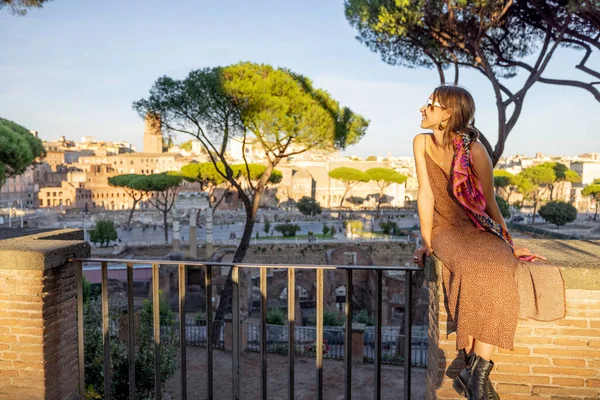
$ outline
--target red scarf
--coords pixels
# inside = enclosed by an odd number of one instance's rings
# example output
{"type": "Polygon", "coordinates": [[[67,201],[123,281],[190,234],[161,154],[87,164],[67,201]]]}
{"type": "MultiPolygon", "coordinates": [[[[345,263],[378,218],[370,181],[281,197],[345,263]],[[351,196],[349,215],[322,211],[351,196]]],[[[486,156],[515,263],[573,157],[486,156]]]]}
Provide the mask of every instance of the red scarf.
{"type": "Polygon", "coordinates": [[[514,252],[513,240],[509,232],[493,219],[485,212],[486,206],[486,200],[483,193],[482,184],[475,174],[472,167],[472,159],[470,149],[472,144],[478,138],[467,133],[459,133],[454,139],[455,155],[453,161],[452,175],[451,177],[453,194],[466,211],[470,219],[479,230],[491,232],[503,239],[506,243],[510,245],[516,257],[524,261],[532,261],[536,258],[533,255],[517,256],[514,252]]]}

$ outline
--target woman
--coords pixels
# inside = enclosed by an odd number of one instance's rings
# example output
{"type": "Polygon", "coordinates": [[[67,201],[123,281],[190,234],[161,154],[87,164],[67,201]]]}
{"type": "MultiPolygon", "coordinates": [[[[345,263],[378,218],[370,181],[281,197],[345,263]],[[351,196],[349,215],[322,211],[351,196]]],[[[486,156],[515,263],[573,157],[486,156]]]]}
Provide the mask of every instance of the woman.
{"type": "Polygon", "coordinates": [[[545,321],[564,317],[564,285],[558,268],[545,266],[544,273],[538,273],[530,261],[544,258],[514,245],[495,199],[492,162],[484,146],[477,141],[479,133],[473,126],[475,104],[469,91],[457,86],[441,86],[436,89],[420,111],[422,115],[421,127],[434,132],[416,135],[413,145],[419,186],[418,207],[423,245],[413,253],[415,261],[419,266],[423,266],[425,256],[435,255],[444,262],[443,280],[450,316],[456,324],[456,349],[464,352],[467,366],[454,381],[454,388],[469,399],[499,399],[488,377],[493,365],[491,357],[496,346],[512,350],[519,315],[545,321]],[[548,294],[552,299],[538,305],[533,290],[545,290],[547,286],[552,288],[548,294]]]}

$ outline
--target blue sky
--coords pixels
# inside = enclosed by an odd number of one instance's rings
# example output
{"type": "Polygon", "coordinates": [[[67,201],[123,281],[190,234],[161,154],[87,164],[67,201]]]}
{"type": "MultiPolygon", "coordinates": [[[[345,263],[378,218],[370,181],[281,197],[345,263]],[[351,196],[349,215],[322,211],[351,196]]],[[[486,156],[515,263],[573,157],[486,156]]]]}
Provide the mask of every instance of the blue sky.
{"type": "MultiPolygon", "coordinates": [[[[249,61],[287,67],[312,79],[316,86],[326,89],[342,104],[367,117],[372,122],[363,141],[344,152],[353,155],[411,156],[412,137],[421,131],[419,109],[439,81],[435,70],[402,68],[387,65],[354,38],[355,33],[345,20],[342,0],[316,0],[294,1],[266,0],[217,2],[209,1],[106,0],[102,1],[54,0],[39,10],[33,10],[25,17],[12,16],[5,9],[0,14],[0,116],[39,131],[42,139],[53,140],[63,135],[76,141],[86,134],[104,140],[127,140],[141,150],[143,122],[131,107],[131,102],[146,96],[155,79],[163,74],[182,79],[191,69],[249,61]]],[[[538,84],[528,93],[522,115],[508,139],[504,155],[541,153],[556,155],[576,155],[587,152],[600,152],[600,105],[590,94],[580,89],[538,84]]],[[[478,72],[463,70],[460,83],[473,93],[477,106],[476,123],[495,144],[497,128],[495,101],[490,84],[478,72]]],[[[560,50],[548,69],[547,77],[578,78],[584,76],[573,68],[582,54],[571,50],[560,50]]],[[[598,68],[600,57],[596,55],[588,62],[598,68]]],[[[518,87],[518,77],[507,86],[518,87]]]]}

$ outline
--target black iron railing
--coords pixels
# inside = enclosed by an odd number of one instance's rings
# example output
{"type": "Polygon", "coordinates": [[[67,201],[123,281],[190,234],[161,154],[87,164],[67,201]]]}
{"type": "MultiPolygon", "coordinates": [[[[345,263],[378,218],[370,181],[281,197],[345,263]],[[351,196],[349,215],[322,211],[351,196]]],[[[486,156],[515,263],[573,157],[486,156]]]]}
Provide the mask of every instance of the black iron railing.
{"type": "MultiPolygon", "coordinates": [[[[376,302],[373,355],[374,369],[374,399],[381,399],[381,373],[383,336],[382,327],[382,316],[383,270],[405,271],[405,306],[404,325],[410,328],[412,301],[411,296],[412,272],[417,271],[418,267],[406,266],[297,265],[275,265],[187,262],[159,260],[127,260],[127,282],[128,324],[129,399],[135,399],[135,327],[133,276],[133,264],[152,265],[152,284],[155,398],[161,400],[162,394],[160,364],[161,336],[159,297],[159,265],[178,265],[179,309],[178,326],[180,353],[180,399],[187,400],[186,323],[184,311],[186,300],[186,266],[205,268],[206,321],[212,321],[212,266],[231,267],[233,284],[232,307],[232,399],[240,400],[240,319],[239,268],[260,268],[260,308],[259,340],[261,381],[260,390],[262,399],[267,399],[267,353],[269,349],[267,343],[267,272],[268,268],[287,269],[288,273],[288,324],[287,345],[290,350],[296,346],[294,313],[295,295],[295,270],[300,269],[316,269],[316,321],[315,344],[322,344],[324,339],[323,314],[324,270],[344,270],[346,275],[345,326],[352,326],[353,270],[376,270],[376,302]]],[[[102,325],[104,356],[104,399],[111,399],[111,374],[108,287],[108,264],[123,264],[123,260],[115,259],[89,258],[78,259],[77,300],[79,352],[79,377],[81,398],[85,398],[83,294],[83,263],[99,263],[101,267],[102,297],[102,325]]],[[[352,396],[352,329],[345,329],[343,346],[345,367],[345,398],[350,400],[352,396]]],[[[316,375],[316,399],[323,399],[323,351],[315,351],[316,375]]],[[[213,400],[213,346],[207,346],[207,398],[213,400]]],[[[295,351],[288,351],[288,399],[294,399],[294,386],[295,351]]],[[[403,399],[410,400],[411,374],[411,362],[404,364],[404,378],[403,399]]],[[[410,360],[413,346],[411,329],[407,329],[404,335],[404,359],[410,360]]],[[[209,340],[212,336],[212,323],[207,323],[203,332],[209,340]]]]}

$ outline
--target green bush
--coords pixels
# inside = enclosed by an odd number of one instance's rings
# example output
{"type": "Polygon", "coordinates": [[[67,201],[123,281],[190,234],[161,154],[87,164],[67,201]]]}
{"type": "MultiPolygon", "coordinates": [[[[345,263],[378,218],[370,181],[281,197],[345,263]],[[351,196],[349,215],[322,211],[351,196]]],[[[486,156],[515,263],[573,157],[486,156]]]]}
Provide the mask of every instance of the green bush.
{"type": "Polygon", "coordinates": [[[266,235],[268,235],[270,231],[271,225],[270,221],[265,217],[264,221],[264,225],[263,229],[266,235]]]}
{"type": "Polygon", "coordinates": [[[323,224],[322,232],[324,236],[328,236],[326,235],[330,232],[330,228],[327,224],[323,224]]]}
{"type": "Polygon", "coordinates": [[[539,210],[539,215],[547,221],[554,224],[558,227],[566,224],[575,220],[577,216],[577,210],[575,207],[568,203],[560,201],[552,201],[542,206],[539,210]]]}
{"type": "Polygon", "coordinates": [[[267,316],[266,320],[267,324],[276,325],[285,325],[286,320],[284,311],[281,309],[272,309],[267,311],[267,316]]]}
{"type": "MultiPolygon", "coordinates": [[[[323,326],[340,326],[344,325],[344,316],[339,314],[338,312],[324,311],[323,316],[323,326]]],[[[307,325],[312,326],[316,326],[316,316],[314,315],[307,318],[307,325]]]]}
{"type": "Polygon", "coordinates": [[[314,216],[322,213],[322,209],[319,203],[314,199],[308,196],[304,196],[298,201],[296,205],[299,211],[303,214],[307,216],[314,216]]]}
{"type": "Polygon", "coordinates": [[[323,325],[326,326],[340,326],[344,325],[344,316],[339,314],[337,312],[325,311],[323,315],[323,325]]]}
{"type": "Polygon", "coordinates": [[[359,312],[354,314],[353,317],[353,322],[366,324],[368,326],[373,326],[375,325],[375,321],[374,317],[369,315],[366,309],[363,309],[359,312]]]}
{"type": "Polygon", "coordinates": [[[94,243],[100,243],[101,247],[107,246],[109,242],[117,240],[117,233],[113,221],[109,220],[100,220],[96,222],[95,228],[89,231],[90,237],[90,241],[94,243]]]}
{"type": "Polygon", "coordinates": [[[296,234],[300,229],[299,225],[295,224],[287,223],[283,224],[279,224],[274,227],[275,231],[279,232],[285,237],[291,237],[296,236],[296,234]]]}
{"type": "MultiPolygon", "coordinates": [[[[84,306],[84,332],[85,342],[84,353],[86,389],[86,399],[104,398],[102,320],[101,297],[92,297],[84,306]]],[[[154,353],[153,330],[153,306],[151,301],[143,300],[139,320],[139,327],[136,331],[135,388],[137,398],[145,399],[154,397],[154,353]]],[[[161,292],[160,297],[160,326],[164,329],[161,335],[161,345],[160,362],[161,382],[165,384],[176,372],[178,367],[177,360],[178,337],[175,325],[175,316],[166,299],[161,292]]],[[[129,367],[126,343],[118,339],[118,332],[111,331],[111,356],[113,376],[112,381],[112,398],[119,400],[128,398],[129,389],[129,367]]],[[[118,327],[123,314],[110,310],[109,317],[113,324],[118,327]]]]}
{"type": "Polygon", "coordinates": [[[398,227],[397,223],[392,221],[380,221],[379,226],[382,230],[383,234],[395,234],[398,227]]]}

